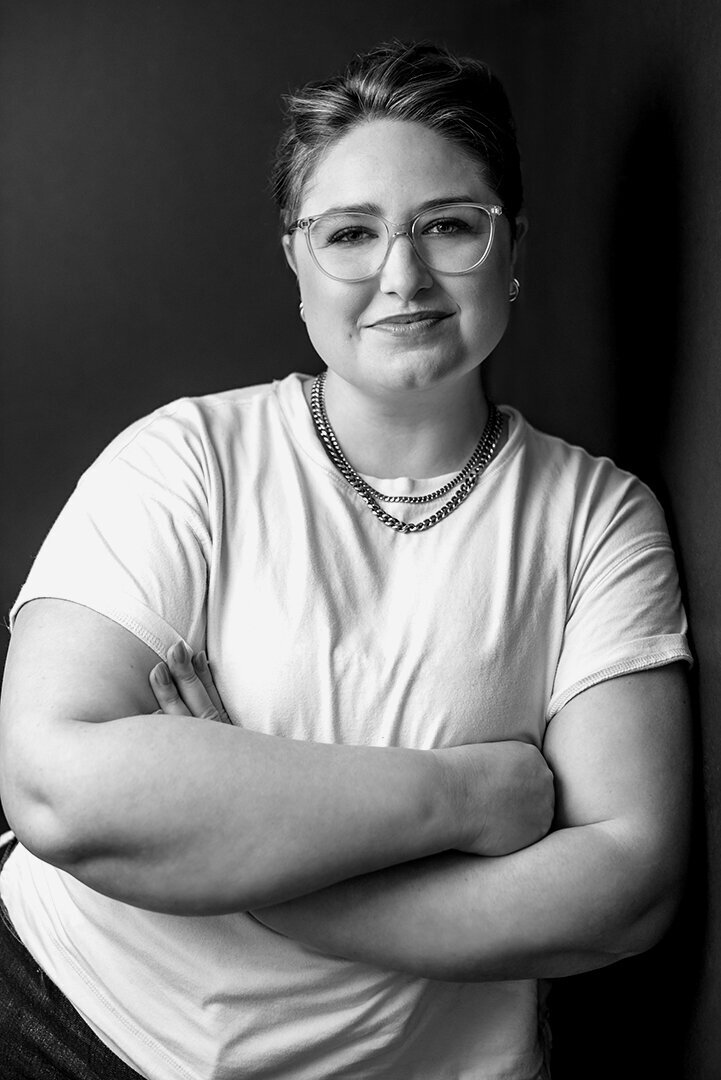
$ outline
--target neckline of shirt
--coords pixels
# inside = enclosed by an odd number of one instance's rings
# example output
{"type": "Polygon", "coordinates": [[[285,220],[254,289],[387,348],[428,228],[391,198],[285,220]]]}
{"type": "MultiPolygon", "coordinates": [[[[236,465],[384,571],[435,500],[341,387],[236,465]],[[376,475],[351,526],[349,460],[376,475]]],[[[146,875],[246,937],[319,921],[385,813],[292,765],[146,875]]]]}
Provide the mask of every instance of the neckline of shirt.
{"type": "MultiPolygon", "coordinates": [[[[328,458],[317,434],[304,392],[304,385],[315,376],[294,372],[284,378],[273,381],[273,389],[290,432],[303,449],[324,471],[340,480],[340,475],[328,458]]],[[[419,478],[404,477],[388,478],[375,477],[367,474],[360,474],[366,482],[387,494],[408,495],[421,495],[427,493],[449,481],[458,473],[454,472],[438,476],[419,478]]],[[[489,475],[504,467],[506,462],[514,455],[522,439],[523,417],[513,408],[501,403],[498,407],[507,418],[509,427],[506,442],[484,471],[483,476],[489,475]]]]}

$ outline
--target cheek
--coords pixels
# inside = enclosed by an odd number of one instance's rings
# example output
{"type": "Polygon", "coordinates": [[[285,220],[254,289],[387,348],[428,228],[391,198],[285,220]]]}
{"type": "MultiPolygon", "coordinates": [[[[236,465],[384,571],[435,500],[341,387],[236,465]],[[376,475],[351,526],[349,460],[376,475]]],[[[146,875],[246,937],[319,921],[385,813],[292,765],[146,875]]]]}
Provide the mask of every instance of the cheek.
{"type": "Polygon", "coordinates": [[[461,311],[461,331],[467,346],[487,352],[495,348],[505,331],[508,323],[510,312],[508,301],[508,284],[504,273],[494,272],[478,282],[459,300],[461,311]]]}
{"type": "Polygon", "coordinates": [[[481,267],[487,270],[481,283],[481,288],[486,295],[488,304],[492,304],[503,310],[507,308],[511,278],[512,277],[510,260],[504,252],[486,267],[481,267]]]}
{"type": "Polygon", "coordinates": [[[507,318],[508,283],[504,274],[495,271],[472,283],[469,281],[469,287],[463,296],[458,298],[462,311],[471,322],[494,322],[507,318]]]}
{"type": "Polygon", "coordinates": [[[314,348],[323,361],[330,365],[339,358],[350,348],[354,350],[358,339],[358,310],[348,297],[338,293],[333,287],[333,283],[329,281],[330,289],[323,286],[319,287],[315,282],[302,292],[304,305],[306,330],[314,348]]]}
{"type": "Polygon", "coordinates": [[[304,307],[306,324],[311,340],[315,343],[316,338],[336,338],[345,339],[353,337],[357,334],[359,321],[367,301],[362,291],[320,276],[316,273],[299,275],[299,285],[304,307]]]}

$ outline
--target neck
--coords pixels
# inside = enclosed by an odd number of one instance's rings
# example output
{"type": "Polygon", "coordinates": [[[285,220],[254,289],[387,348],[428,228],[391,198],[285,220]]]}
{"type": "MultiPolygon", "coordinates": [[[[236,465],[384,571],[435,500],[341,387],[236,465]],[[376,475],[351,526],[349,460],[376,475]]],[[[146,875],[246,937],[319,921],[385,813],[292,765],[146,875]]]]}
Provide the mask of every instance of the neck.
{"type": "Polygon", "coordinates": [[[421,389],[371,392],[357,387],[329,371],[326,376],[325,399],[328,417],[346,457],[358,472],[384,478],[407,476],[419,478],[443,475],[461,469],[475,448],[488,417],[488,407],[478,371],[474,371],[452,382],[421,389]]]}

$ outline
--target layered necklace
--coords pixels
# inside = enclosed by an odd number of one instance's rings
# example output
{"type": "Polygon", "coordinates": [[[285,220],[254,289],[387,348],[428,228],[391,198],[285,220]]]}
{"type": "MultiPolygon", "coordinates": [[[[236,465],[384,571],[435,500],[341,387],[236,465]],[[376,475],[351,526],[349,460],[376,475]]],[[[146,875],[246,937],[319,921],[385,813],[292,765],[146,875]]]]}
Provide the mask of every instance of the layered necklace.
{"type": "Polygon", "coordinates": [[[438,489],[425,495],[386,495],[372,487],[353,467],[344,455],[328,418],[325,406],[324,388],[326,372],[321,372],[314,380],[311,395],[311,413],[318,436],[329,458],[348,484],[353,488],[376,517],[386,526],[398,532],[407,533],[421,532],[431,528],[447,517],[464,502],[476,484],[481,474],[492,459],[503,430],[503,416],[493,404],[489,402],[489,416],[480,439],[469,460],[455,477],[438,489]],[[402,521],[384,510],[380,503],[426,504],[436,501],[452,491],[455,492],[437,511],[421,521],[413,522],[402,521]]]}

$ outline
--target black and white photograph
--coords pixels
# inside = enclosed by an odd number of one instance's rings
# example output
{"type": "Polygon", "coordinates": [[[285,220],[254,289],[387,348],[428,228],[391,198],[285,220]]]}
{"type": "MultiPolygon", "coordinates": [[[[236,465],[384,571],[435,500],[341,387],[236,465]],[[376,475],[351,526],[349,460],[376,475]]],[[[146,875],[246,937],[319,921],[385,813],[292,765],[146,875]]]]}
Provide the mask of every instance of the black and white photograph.
{"type": "Polygon", "coordinates": [[[0,0],[0,450],[2,489],[0,773],[0,1080],[721,1080],[721,558],[721,7],[713,0],[509,0],[252,4],[237,0],[0,0]]]}

